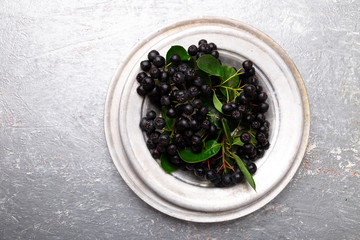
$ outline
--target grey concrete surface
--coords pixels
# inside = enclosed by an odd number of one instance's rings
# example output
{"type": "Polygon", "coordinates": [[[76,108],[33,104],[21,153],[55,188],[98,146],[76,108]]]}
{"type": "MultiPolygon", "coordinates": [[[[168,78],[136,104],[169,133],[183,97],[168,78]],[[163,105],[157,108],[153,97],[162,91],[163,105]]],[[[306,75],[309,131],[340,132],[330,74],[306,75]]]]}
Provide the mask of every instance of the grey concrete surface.
{"type": "Polygon", "coordinates": [[[66,0],[62,1],[25,0],[21,1],[0,0],[0,239],[360,239],[360,50],[360,1],[315,1],[309,0],[287,1],[166,1],[130,0],[121,1],[101,0],[79,1],[66,0]],[[263,208],[243,218],[228,222],[213,224],[197,224],[171,218],[153,209],[143,202],[129,189],[116,170],[109,155],[104,135],[103,120],[104,103],[111,78],[134,44],[145,36],[159,28],[179,20],[206,15],[230,17],[250,24],[266,33],[281,45],[293,59],[304,79],[309,95],[312,116],[311,137],[303,162],[294,178],[281,194],[263,208]]]}

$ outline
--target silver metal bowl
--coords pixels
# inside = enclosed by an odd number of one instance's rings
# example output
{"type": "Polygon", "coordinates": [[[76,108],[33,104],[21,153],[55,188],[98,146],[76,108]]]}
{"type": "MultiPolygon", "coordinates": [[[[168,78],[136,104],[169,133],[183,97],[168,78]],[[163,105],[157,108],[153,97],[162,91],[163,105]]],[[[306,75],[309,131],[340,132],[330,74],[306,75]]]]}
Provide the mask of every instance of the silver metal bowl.
{"type": "Polygon", "coordinates": [[[256,29],[244,23],[229,19],[208,17],[179,22],[158,31],[147,37],[133,49],[115,75],[110,86],[105,107],[105,132],[109,150],[114,163],[122,177],[132,190],[142,199],[153,207],[166,214],[181,219],[198,222],[214,222],[230,220],[246,215],[260,208],[269,202],[284,189],[296,172],[302,160],[308,140],[310,125],[310,116],[309,105],[306,90],[300,74],[286,52],[268,36],[256,29]],[[166,174],[150,154],[145,143],[145,137],[139,127],[139,122],[151,105],[136,93],[137,82],[135,78],[140,69],[140,62],[146,58],[149,51],[156,48],[163,57],[172,45],[181,45],[187,47],[203,38],[217,43],[223,64],[239,67],[243,59],[249,59],[253,61],[261,83],[268,94],[270,107],[267,117],[271,124],[270,131],[270,140],[271,146],[263,158],[257,161],[258,169],[254,177],[257,187],[256,193],[248,184],[240,184],[227,188],[216,188],[207,183],[180,170],[172,174],[166,174]]]}

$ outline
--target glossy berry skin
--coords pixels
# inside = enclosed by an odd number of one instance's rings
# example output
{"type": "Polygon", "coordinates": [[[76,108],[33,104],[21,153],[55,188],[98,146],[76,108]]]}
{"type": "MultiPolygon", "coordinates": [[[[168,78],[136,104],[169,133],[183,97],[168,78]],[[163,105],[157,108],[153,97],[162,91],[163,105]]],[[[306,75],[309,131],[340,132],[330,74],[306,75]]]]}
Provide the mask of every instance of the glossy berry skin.
{"type": "Polygon", "coordinates": [[[256,115],[256,120],[257,120],[261,123],[263,123],[266,119],[265,115],[262,113],[260,113],[256,115]]]}
{"type": "Polygon", "coordinates": [[[199,46],[203,44],[207,44],[207,40],[203,39],[199,40],[198,44],[199,46]]]}
{"type": "Polygon", "coordinates": [[[251,123],[251,127],[254,129],[259,129],[261,127],[261,123],[258,121],[252,121],[251,123]]]}
{"type": "Polygon", "coordinates": [[[202,144],[202,140],[200,136],[198,135],[193,135],[191,139],[191,144],[194,145],[201,145],[202,144]]]}
{"type": "Polygon", "coordinates": [[[197,109],[200,109],[203,105],[202,101],[199,99],[194,99],[192,103],[192,106],[197,109]]]}
{"type": "Polygon", "coordinates": [[[157,145],[156,148],[158,152],[162,153],[166,152],[167,148],[165,146],[157,145]]]}
{"type": "Polygon", "coordinates": [[[205,84],[204,83],[201,87],[201,92],[206,95],[210,95],[211,93],[211,87],[209,85],[205,84]]]}
{"type": "Polygon", "coordinates": [[[214,43],[212,42],[208,44],[211,50],[212,51],[217,50],[217,45],[214,43]]]}
{"type": "Polygon", "coordinates": [[[146,142],[146,145],[148,149],[154,149],[156,147],[156,143],[155,143],[150,139],[149,138],[146,142]]]}
{"type": "Polygon", "coordinates": [[[192,119],[189,121],[190,129],[194,129],[192,130],[197,131],[201,129],[201,126],[199,122],[195,119],[192,119]]]}
{"type": "Polygon", "coordinates": [[[248,104],[248,100],[244,93],[241,93],[239,97],[239,100],[240,104],[244,105],[248,104]]]}
{"type": "Polygon", "coordinates": [[[157,144],[158,143],[158,139],[160,135],[160,133],[158,132],[155,132],[151,133],[151,134],[149,138],[153,143],[157,144]]]}
{"type": "Polygon", "coordinates": [[[176,72],[173,77],[172,79],[173,81],[176,85],[180,85],[184,83],[185,81],[185,75],[181,72],[176,72]]]}
{"type": "Polygon", "coordinates": [[[178,71],[179,71],[183,73],[185,73],[188,68],[189,67],[185,64],[181,64],[177,67],[178,71]]]}
{"type": "Polygon", "coordinates": [[[198,87],[201,87],[203,84],[203,82],[201,78],[202,77],[196,76],[193,82],[194,85],[198,87]]]}
{"type": "Polygon", "coordinates": [[[177,148],[175,144],[170,144],[167,148],[167,153],[170,155],[176,155],[177,153],[177,148]]]}
{"type": "Polygon", "coordinates": [[[161,134],[158,138],[158,145],[164,146],[165,147],[169,145],[170,141],[170,136],[166,134],[161,134]]]}
{"type": "Polygon", "coordinates": [[[234,120],[239,121],[241,119],[242,115],[242,113],[240,111],[236,110],[235,110],[231,112],[231,115],[234,120]]]}
{"type": "Polygon", "coordinates": [[[216,136],[216,135],[218,131],[217,127],[215,126],[217,125],[211,124],[210,128],[209,129],[209,136],[216,136]]]}
{"type": "Polygon", "coordinates": [[[164,128],[166,123],[164,119],[160,117],[158,117],[154,119],[154,124],[156,129],[162,129],[164,128]]]}
{"type": "Polygon", "coordinates": [[[137,74],[136,79],[140,84],[144,78],[148,76],[147,75],[145,72],[141,72],[137,74]]]}
{"type": "Polygon", "coordinates": [[[201,124],[201,127],[206,130],[209,130],[211,125],[211,123],[208,119],[206,119],[204,120],[203,121],[201,124]]]}
{"type": "Polygon", "coordinates": [[[266,92],[262,92],[258,94],[257,97],[258,102],[260,102],[261,103],[266,101],[268,97],[267,93],[266,92]]]}
{"type": "Polygon", "coordinates": [[[185,119],[182,119],[178,121],[177,124],[177,128],[180,132],[181,131],[188,129],[190,127],[189,122],[189,121],[185,119]]]}
{"type": "Polygon", "coordinates": [[[245,60],[242,64],[243,68],[246,70],[250,70],[253,66],[253,62],[249,60],[245,60]]]}
{"type": "Polygon", "coordinates": [[[142,129],[148,133],[152,133],[155,129],[155,125],[153,120],[146,120],[146,121],[142,128],[144,128],[142,129]]]}
{"type": "Polygon", "coordinates": [[[150,120],[154,120],[156,117],[156,112],[152,110],[151,110],[147,112],[146,115],[146,119],[150,120]]]}
{"type": "Polygon", "coordinates": [[[230,115],[234,109],[231,103],[225,103],[224,105],[223,103],[222,109],[221,109],[224,114],[230,115]]]}
{"type": "Polygon", "coordinates": [[[182,160],[181,159],[178,155],[174,155],[169,157],[169,161],[173,164],[177,166],[180,165],[182,160]]]}
{"type": "Polygon", "coordinates": [[[175,74],[176,71],[174,67],[169,67],[166,72],[170,78],[171,77],[175,74]]]}
{"type": "Polygon", "coordinates": [[[170,61],[170,62],[176,66],[177,66],[181,63],[181,59],[179,55],[177,54],[173,54],[172,56],[171,54],[170,61]]]}
{"type": "Polygon", "coordinates": [[[183,112],[187,115],[191,115],[194,111],[194,109],[192,105],[190,104],[186,104],[183,108],[183,112]]]}
{"type": "Polygon", "coordinates": [[[188,89],[188,93],[190,97],[194,97],[198,96],[199,92],[198,88],[195,86],[190,86],[188,89]]]}
{"type": "Polygon", "coordinates": [[[137,87],[137,92],[139,95],[144,97],[145,95],[146,97],[147,92],[142,85],[141,85],[137,87]]]}
{"type": "Polygon", "coordinates": [[[249,76],[248,83],[249,84],[251,84],[255,86],[258,85],[258,80],[255,76],[251,76],[250,78],[249,76]]]}
{"type": "Polygon", "coordinates": [[[249,84],[245,86],[244,89],[244,93],[247,98],[253,98],[255,96],[256,92],[256,87],[254,85],[250,84],[249,84]]]}
{"type": "Polygon", "coordinates": [[[214,180],[216,177],[216,173],[214,169],[209,169],[211,170],[207,170],[205,174],[205,178],[210,181],[214,180]]]}
{"type": "Polygon", "coordinates": [[[219,52],[216,50],[212,51],[211,52],[210,54],[214,57],[217,58],[219,58],[219,52]]]}
{"type": "Polygon", "coordinates": [[[166,116],[168,116],[170,118],[176,118],[177,117],[177,113],[174,108],[169,108],[166,112],[166,116]]]}
{"type": "Polygon", "coordinates": [[[255,151],[255,147],[251,144],[249,143],[247,143],[243,145],[243,148],[246,153],[250,153],[255,151]]]}
{"type": "Polygon", "coordinates": [[[207,108],[204,106],[200,108],[198,112],[201,114],[199,115],[206,116],[208,113],[208,108],[207,108]]]}
{"type": "Polygon", "coordinates": [[[159,68],[165,66],[165,58],[159,55],[157,55],[153,60],[153,64],[157,67],[159,68]]]}
{"type": "Polygon", "coordinates": [[[152,90],[155,86],[155,83],[153,79],[149,77],[145,77],[142,81],[141,85],[142,85],[145,90],[148,91],[152,90]]]}
{"type": "Polygon", "coordinates": [[[251,135],[247,132],[245,132],[240,135],[240,140],[244,143],[250,143],[251,139],[251,135]]]}
{"type": "Polygon", "coordinates": [[[198,177],[204,177],[205,173],[205,170],[203,168],[199,167],[198,167],[194,169],[194,175],[198,177]]]}
{"type": "Polygon", "coordinates": [[[268,111],[269,107],[270,106],[266,103],[260,103],[258,107],[259,107],[259,112],[264,113],[268,111]]]}
{"type": "Polygon", "coordinates": [[[160,104],[163,106],[169,106],[171,105],[171,101],[169,96],[165,95],[161,97],[160,100],[160,104]]]}
{"type": "Polygon", "coordinates": [[[167,82],[169,78],[169,74],[166,72],[161,72],[159,78],[160,81],[163,82],[167,82]]]}
{"type": "Polygon", "coordinates": [[[151,63],[158,54],[159,56],[159,52],[155,50],[151,50],[148,54],[148,58],[151,63]]]}
{"type": "Polygon", "coordinates": [[[252,175],[257,171],[257,167],[256,164],[251,162],[251,163],[248,164],[247,167],[248,170],[251,175],[252,175]]]}
{"type": "Polygon", "coordinates": [[[250,68],[252,69],[246,70],[245,74],[248,76],[254,76],[255,74],[255,68],[254,67],[250,68]]]}
{"type": "Polygon", "coordinates": [[[195,79],[195,75],[196,73],[194,69],[192,68],[188,68],[185,72],[185,80],[188,81],[193,81],[195,79]]]}
{"type": "Polygon", "coordinates": [[[187,101],[189,96],[188,95],[187,91],[183,90],[179,90],[176,95],[176,101],[180,102],[178,103],[183,103],[187,101]]]}
{"type": "Polygon", "coordinates": [[[143,60],[145,61],[141,61],[140,64],[140,68],[144,71],[149,71],[151,67],[151,62],[147,60],[143,60]]]}
{"type": "Polygon", "coordinates": [[[222,185],[226,187],[226,186],[230,186],[232,184],[231,175],[229,174],[224,174],[222,177],[222,185]]]}
{"type": "Polygon", "coordinates": [[[244,177],[244,175],[240,172],[234,172],[231,176],[231,181],[235,184],[241,183],[243,181],[244,177]]]}
{"type": "Polygon", "coordinates": [[[159,78],[161,73],[159,69],[155,67],[154,67],[150,69],[150,75],[153,79],[157,79],[159,78]]]}
{"type": "Polygon", "coordinates": [[[160,93],[163,97],[163,95],[168,95],[171,91],[171,85],[167,83],[162,83],[159,88],[160,89],[160,93]]]}
{"type": "Polygon", "coordinates": [[[188,50],[188,54],[191,56],[196,56],[197,52],[198,54],[198,49],[196,45],[193,45],[189,46],[188,50]]]}
{"type": "Polygon", "coordinates": [[[161,155],[161,153],[156,149],[154,149],[151,153],[152,157],[155,159],[159,159],[161,155]]]}

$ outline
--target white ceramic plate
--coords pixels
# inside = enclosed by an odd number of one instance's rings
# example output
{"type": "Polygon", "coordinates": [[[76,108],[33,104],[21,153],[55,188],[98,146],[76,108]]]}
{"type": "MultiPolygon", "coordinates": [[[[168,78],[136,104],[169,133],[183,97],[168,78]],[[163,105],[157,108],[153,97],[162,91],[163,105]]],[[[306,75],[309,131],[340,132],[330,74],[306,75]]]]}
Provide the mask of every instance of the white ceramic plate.
{"type": "Polygon", "coordinates": [[[293,62],[282,48],[266,35],[258,30],[246,24],[234,20],[210,17],[183,21],[167,27],[147,37],[133,49],[117,72],[110,85],[105,108],[105,132],[109,150],[114,163],[122,177],[133,191],[142,199],[153,207],[166,214],[181,219],[199,222],[214,222],[230,220],[246,215],[260,208],[270,201],[284,189],[294,175],[300,164],[307,144],[310,126],[310,115],[307,94],[301,77],[293,62]],[[179,170],[172,174],[166,174],[152,157],[147,149],[144,136],[139,127],[139,122],[151,105],[136,93],[137,82],[135,78],[140,69],[140,62],[147,58],[147,54],[150,50],[157,49],[163,57],[172,45],[181,45],[186,48],[192,44],[196,44],[202,38],[217,44],[223,64],[239,67],[243,59],[249,59],[253,61],[261,84],[268,93],[270,107],[266,117],[271,122],[270,133],[270,139],[271,146],[263,158],[257,161],[258,169],[254,177],[257,187],[256,193],[247,183],[227,188],[213,188],[206,183],[179,170]]]}

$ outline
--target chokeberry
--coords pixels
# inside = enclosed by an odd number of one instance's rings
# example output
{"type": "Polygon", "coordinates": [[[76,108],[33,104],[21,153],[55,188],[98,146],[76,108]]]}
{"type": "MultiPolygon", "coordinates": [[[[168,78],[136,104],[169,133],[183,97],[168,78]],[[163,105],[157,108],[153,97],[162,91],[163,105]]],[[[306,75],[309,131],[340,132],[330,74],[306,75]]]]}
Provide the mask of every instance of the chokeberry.
{"type": "Polygon", "coordinates": [[[180,103],[183,103],[187,101],[189,96],[187,92],[188,91],[183,90],[179,90],[176,95],[176,101],[180,103]]]}
{"type": "Polygon", "coordinates": [[[210,95],[211,93],[211,87],[209,85],[205,84],[204,83],[201,87],[201,92],[206,95],[210,95]]]}
{"type": "Polygon", "coordinates": [[[181,159],[178,155],[174,155],[169,157],[169,161],[173,164],[177,166],[181,163],[181,159]]]}
{"type": "Polygon", "coordinates": [[[245,74],[248,76],[254,76],[255,74],[255,68],[253,67],[250,69],[245,71],[245,74]]]}
{"type": "Polygon", "coordinates": [[[257,100],[261,103],[266,101],[268,97],[267,93],[266,92],[262,92],[257,95],[257,100]]]}
{"type": "Polygon", "coordinates": [[[176,72],[172,78],[173,82],[177,85],[180,85],[184,83],[185,81],[185,75],[181,72],[176,72]]]}
{"type": "Polygon", "coordinates": [[[247,168],[250,174],[252,175],[257,171],[257,167],[255,163],[251,162],[248,164],[247,163],[247,168]]]}
{"type": "Polygon", "coordinates": [[[201,126],[199,122],[195,119],[192,119],[189,121],[190,129],[194,129],[192,130],[197,131],[201,129],[201,126]]]}
{"type": "Polygon", "coordinates": [[[248,100],[244,93],[241,93],[239,97],[239,100],[240,104],[244,105],[248,104],[248,100]]]}
{"type": "Polygon", "coordinates": [[[216,126],[217,125],[211,124],[210,128],[209,129],[209,136],[215,136],[217,134],[218,130],[216,126]]]}
{"type": "Polygon", "coordinates": [[[154,121],[152,120],[147,120],[145,123],[144,127],[144,131],[146,131],[148,133],[152,133],[155,129],[154,121]]]}
{"type": "Polygon", "coordinates": [[[203,82],[201,78],[202,77],[196,76],[193,82],[194,85],[198,87],[201,87],[202,86],[203,82]]]}
{"type": "Polygon", "coordinates": [[[173,54],[172,56],[171,54],[170,61],[173,65],[177,66],[181,63],[181,59],[179,55],[177,54],[173,54]]]}
{"type": "Polygon", "coordinates": [[[230,115],[234,109],[232,105],[233,104],[227,103],[226,103],[222,105],[222,109],[221,109],[224,114],[230,115]]]}
{"type": "Polygon", "coordinates": [[[197,111],[201,114],[199,115],[206,116],[208,113],[208,108],[204,106],[202,107],[197,111]]]}
{"type": "Polygon", "coordinates": [[[194,135],[194,133],[191,129],[187,129],[189,130],[184,131],[184,136],[189,139],[190,138],[194,135]]]}
{"type": "Polygon", "coordinates": [[[202,143],[202,141],[201,136],[197,135],[193,135],[191,139],[191,144],[194,145],[201,145],[202,143]]]}
{"type": "Polygon", "coordinates": [[[222,181],[221,181],[223,186],[230,186],[232,184],[231,175],[227,173],[223,175],[222,176],[222,181]]]}
{"type": "Polygon", "coordinates": [[[244,178],[244,175],[240,172],[235,172],[231,175],[231,179],[234,184],[236,184],[242,182],[244,178]]]}
{"type": "Polygon", "coordinates": [[[139,83],[141,83],[143,79],[143,78],[147,77],[147,74],[145,72],[141,72],[137,74],[136,79],[139,83]]]}
{"type": "Polygon", "coordinates": [[[263,90],[262,86],[258,85],[256,87],[256,93],[258,93],[258,94],[262,92],[263,90]]]}
{"type": "Polygon", "coordinates": [[[170,155],[176,155],[177,153],[177,148],[175,144],[170,144],[167,148],[167,153],[170,155]]]}
{"type": "Polygon", "coordinates": [[[178,71],[183,72],[181,73],[185,73],[188,68],[188,66],[184,63],[182,64],[181,64],[177,67],[178,71]]]}
{"type": "Polygon", "coordinates": [[[199,92],[198,88],[195,86],[191,86],[188,88],[188,92],[190,97],[194,97],[198,96],[199,92]]]}
{"type": "Polygon", "coordinates": [[[154,149],[151,154],[153,158],[158,159],[160,158],[161,154],[157,149],[154,149]]]}
{"type": "Polygon", "coordinates": [[[159,56],[159,52],[155,50],[151,50],[148,54],[148,58],[151,63],[158,54],[159,56]]]}
{"type": "Polygon", "coordinates": [[[252,121],[251,123],[251,127],[254,129],[259,129],[261,127],[261,123],[258,121],[252,121]]]}
{"type": "Polygon", "coordinates": [[[140,86],[138,86],[136,90],[139,95],[142,96],[146,96],[147,92],[141,84],[140,86]]]}
{"type": "Polygon", "coordinates": [[[166,116],[168,116],[170,118],[176,118],[177,114],[174,108],[169,108],[166,112],[166,116]]]}
{"type": "Polygon", "coordinates": [[[263,123],[266,119],[265,115],[263,113],[259,113],[256,115],[256,119],[261,123],[263,123]]]}
{"type": "Polygon", "coordinates": [[[255,86],[258,85],[258,80],[256,76],[252,76],[248,78],[248,84],[251,84],[255,86]]]}
{"type": "Polygon", "coordinates": [[[184,118],[178,121],[177,122],[177,128],[180,132],[181,131],[188,129],[190,127],[189,122],[187,119],[184,118]]]}
{"type": "Polygon", "coordinates": [[[245,132],[240,135],[240,140],[244,143],[249,143],[251,140],[251,135],[247,132],[245,132]]]}
{"type": "Polygon", "coordinates": [[[161,97],[160,102],[162,106],[169,106],[171,105],[171,101],[169,96],[165,95],[161,97]]]}
{"type": "Polygon", "coordinates": [[[237,110],[233,110],[231,113],[231,117],[235,120],[237,120],[237,121],[241,119],[242,115],[242,113],[241,112],[237,110]]]}
{"type": "Polygon", "coordinates": [[[194,99],[192,103],[192,106],[197,109],[200,109],[203,105],[202,101],[199,99],[194,99]]]}
{"type": "Polygon", "coordinates": [[[196,167],[194,170],[194,175],[198,177],[204,177],[205,173],[205,170],[201,167],[196,167]]]}
{"type": "Polygon", "coordinates": [[[167,83],[162,83],[159,88],[160,90],[160,94],[163,95],[168,95],[171,91],[171,85],[167,83]]]}
{"type": "Polygon", "coordinates": [[[146,115],[146,119],[150,120],[154,120],[156,117],[156,112],[152,110],[151,110],[147,112],[146,115]]]}
{"type": "Polygon", "coordinates": [[[160,135],[160,133],[158,132],[155,132],[151,133],[151,134],[149,138],[150,140],[157,144],[158,143],[158,139],[160,135]]]}
{"type": "Polygon", "coordinates": [[[159,69],[155,67],[152,67],[150,70],[150,76],[154,79],[158,79],[160,77],[160,73],[161,73],[159,69]]]}
{"type": "Polygon", "coordinates": [[[216,50],[212,50],[214,51],[210,51],[212,52],[210,53],[213,57],[218,58],[219,58],[219,52],[216,50]]]}
{"type": "Polygon", "coordinates": [[[155,98],[160,97],[160,90],[158,86],[156,86],[148,92],[149,99],[150,98],[155,98]]]}
{"type": "Polygon", "coordinates": [[[215,179],[216,177],[216,173],[214,169],[210,169],[206,171],[205,178],[210,181],[215,179]]]}
{"type": "Polygon", "coordinates": [[[144,71],[149,71],[151,67],[151,62],[147,60],[143,60],[145,61],[141,61],[140,64],[140,68],[144,71]]]}
{"type": "Polygon", "coordinates": [[[160,81],[163,82],[167,82],[169,78],[169,74],[166,72],[161,72],[159,78],[160,81]]]}
{"type": "Polygon", "coordinates": [[[157,149],[158,152],[163,153],[167,151],[167,147],[161,145],[157,145],[156,149],[157,149]]]}
{"type": "Polygon", "coordinates": [[[146,142],[146,145],[148,149],[154,149],[156,147],[156,143],[155,143],[150,139],[149,138],[146,142]]]}
{"type": "Polygon", "coordinates": [[[253,98],[255,96],[256,92],[256,88],[255,86],[251,84],[247,84],[244,88],[244,93],[247,98],[253,98]]]}
{"type": "Polygon", "coordinates": [[[204,120],[203,121],[201,124],[201,127],[206,130],[209,130],[211,125],[211,123],[208,119],[206,119],[204,120]]]}
{"type": "Polygon", "coordinates": [[[250,114],[247,114],[245,117],[245,121],[249,123],[250,123],[254,120],[254,116],[250,114]]]}
{"type": "Polygon", "coordinates": [[[191,115],[194,111],[194,109],[192,105],[190,104],[186,104],[183,108],[183,112],[187,115],[191,115]]]}
{"type": "Polygon", "coordinates": [[[148,91],[152,90],[155,86],[155,83],[153,79],[149,77],[145,77],[142,81],[141,85],[142,85],[145,90],[148,91]]]}
{"type": "Polygon", "coordinates": [[[247,143],[243,145],[243,148],[246,153],[250,153],[255,151],[255,148],[251,143],[247,143]]]}
{"type": "Polygon", "coordinates": [[[203,39],[201,39],[200,41],[199,39],[198,45],[200,46],[202,44],[207,44],[207,40],[203,39]]]}
{"type": "Polygon", "coordinates": [[[238,112],[239,110],[242,114],[246,113],[247,109],[246,105],[239,105],[237,109],[238,109],[238,112]]]}
{"type": "Polygon", "coordinates": [[[262,113],[264,113],[268,111],[269,107],[270,106],[266,103],[260,103],[259,106],[259,111],[262,113]]]}
{"type": "Polygon", "coordinates": [[[165,58],[163,56],[159,55],[158,55],[153,59],[153,63],[156,67],[160,68],[158,67],[163,67],[165,64],[165,58]]]}
{"type": "Polygon", "coordinates": [[[194,69],[192,68],[188,68],[185,72],[185,80],[188,81],[193,81],[195,79],[195,75],[196,73],[194,69]]]}
{"type": "Polygon", "coordinates": [[[262,143],[266,141],[267,139],[264,133],[260,132],[259,131],[256,135],[256,138],[258,142],[262,143]]]}
{"type": "Polygon", "coordinates": [[[250,70],[253,66],[253,62],[249,60],[245,60],[242,64],[243,68],[246,70],[250,70]]]}
{"type": "Polygon", "coordinates": [[[166,134],[161,134],[158,138],[158,145],[165,146],[165,147],[169,145],[170,141],[170,136],[166,134]]]}
{"type": "Polygon", "coordinates": [[[172,77],[175,73],[176,71],[174,67],[169,67],[165,72],[167,73],[169,77],[172,77]]]}
{"type": "Polygon", "coordinates": [[[158,129],[162,129],[164,128],[166,123],[165,121],[166,120],[161,117],[158,117],[154,119],[155,128],[158,129]]]}
{"type": "Polygon", "coordinates": [[[190,47],[189,45],[188,52],[190,56],[195,56],[198,52],[198,47],[197,49],[196,45],[191,45],[190,47]]]}
{"type": "Polygon", "coordinates": [[[211,50],[212,51],[217,50],[217,45],[214,43],[212,42],[208,44],[211,50]]]}
{"type": "Polygon", "coordinates": [[[257,148],[256,151],[257,155],[259,158],[264,156],[265,150],[262,148],[257,148]]]}

